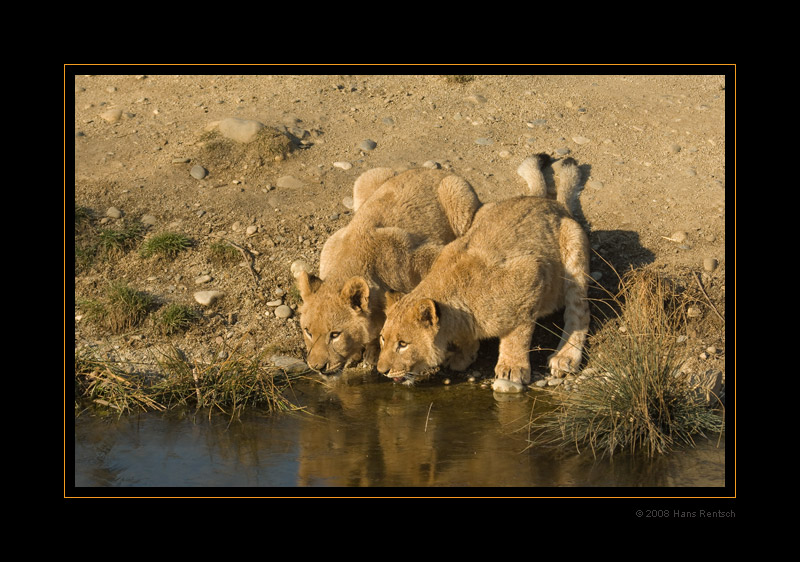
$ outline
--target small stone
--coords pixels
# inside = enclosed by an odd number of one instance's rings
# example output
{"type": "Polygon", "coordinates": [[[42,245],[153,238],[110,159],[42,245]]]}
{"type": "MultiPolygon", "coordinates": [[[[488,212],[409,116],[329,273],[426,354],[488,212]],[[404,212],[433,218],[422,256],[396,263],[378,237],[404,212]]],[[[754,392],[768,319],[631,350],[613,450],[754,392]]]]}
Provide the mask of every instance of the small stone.
{"type": "Polygon", "coordinates": [[[172,159],[172,163],[177,164],[185,164],[190,162],[190,158],[175,157],[173,158],[172,159]]]}
{"type": "Polygon", "coordinates": [[[573,141],[578,144],[581,145],[591,142],[588,138],[581,136],[575,136],[577,137],[573,137],[573,141]]]}
{"type": "Polygon", "coordinates": [[[441,165],[437,162],[429,160],[430,161],[426,161],[423,165],[424,168],[433,169],[440,169],[441,165]]]}
{"type": "Polygon", "coordinates": [[[301,260],[296,260],[291,264],[290,268],[292,275],[296,278],[300,271],[304,271],[310,274],[312,271],[311,267],[305,262],[301,260]]]}
{"type": "Polygon", "coordinates": [[[213,279],[210,275],[206,274],[207,275],[202,275],[196,278],[195,278],[194,282],[197,286],[198,285],[204,284],[209,282],[213,279]]]}
{"type": "Polygon", "coordinates": [[[679,244],[685,243],[688,238],[688,233],[684,231],[675,231],[669,238],[670,240],[679,244]]]}
{"type": "Polygon", "coordinates": [[[148,214],[146,214],[141,217],[140,221],[144,224],[148,226],[154,226],[157,224],[157,220],[155,216],[148,214]]]}
{"type": "Polygon", "coordinates": [[[251,236],[253,235],[257,232],[258,228],[258,227],[254,225],[251,225],[246,228],[246,234],[247,236],[251,236]]]}
{"type": "Polygon", "coordinates": [[[301,181],[292,176],[283,176],[277,180],[276,185],[280,188],[289,188],[291,189],[302,188],[305,184],[301,181]]]}
{"type": "Polygon", "coordinates": [[[204,306],[209,306],[215,303],[216,301],[224,296],[224,292],[213,290],[207,291],[201,291],[194,293],[195,301],[204,306]]]}
{"type": "Polygon", "coordinates": [[[544,119],[535,119],[537,120],[529,121],[526,125],[530,128],[534,128],[537,126],[545,125],[548,122],[544,119]]]}
{"type": "Polygon", "coordinates": [[[208,172],[205,168],[199,165],[194,165],[190,171],[190,175],[194,178],[199,180],[203,179],[207,176],[208,172]]]}
{"type": "Polygon", "coordinates": [[[672,144],[671,144],[669,148],[670,152],[675,153],[675,154],[679,153],[681,149],[680,145],[674,143],[672,144]]]}
{"type": "Polygon", "coordinates": [[[369,139],[365,139],[359,144],[359,148],[364,151],[371,151],[375,149],[377,145],[378,144],[374,141],[369,139]]]}
{"type": "Polygon", "coordinates": [[[308,366],[302,361],[293,357],[280,355],[274,355],[269,358],[273,365],[284,370],[289,373],[301,373],[309,370],[308,366]]]}
{"type": "Polygon", "coordinates": [[[112,123],[118,122],[122,116],[122,111],[119,109],[110,109],[100,114],[100,117],[106,121],[112,123]]]}
{"type": "Polygon", "coordinates": [[[589,180],[586,184],[586,188],[587,187],[594,189],[601,189],[604,185],[602,181],[591,179],[593,180],[589,180]]]}
{"type": "Polygon", "coordinates": [[[107,217],[115,219],[118,219],[122,217],[122,213],[118,208],[114,207],[111,207],[107,209],[106,214],[107,217]]]}
{"type": "Polygon", "coordinates": [[[557,150],[556,148],[556,153],[561,156],[563,156],[568,154],[571,152],[569,148],[558,148],[557,150]]]}
{"type": "Polygon", "coordinates": [[[696,318],[702,316],[702,310],[698,307],[694,306],[690,306],[687,310],[687,316],[691,318],[696,318]]]}
{"type": "Polygon", "coordinates": [[[343,198],[342,203],[345,207],[352,210],[354,206],[354,201],[352,197],[351,196],[347,196],[343,198]]]}
{"type": "Polygon", "coordinates": [[[718,266],[718,260],[714,258],[705,258],[703,264],[705,271],[709,272],[713,272],[718,266]]]}
{"type": "Polygon", "coordinates": [[[343,170],[348,170],[352,168],[352,164],[350,162],[342,161],[338,161],[333,163],[333,167],[339,168],[343,170]]]}
{"type": "Polygon", "coordinates": [[[494,142],[490,139],[485,137],[480,137],[482,138],[478,138],[475,140],[475,144],[486,146],[490,145],[494,142]]]}
{"type": "Polygon", "coordinates": [[[291,317],[293,313],[292,309],[286,305],[279,305],[275,310],[275,316],[279,318],[285,319],[291,317]]]}
{"type": "Polygon", "coordinates": [[[270,307],[277,307],[283,304],[282,298],[270,301],[265,304],[270,307]]]}

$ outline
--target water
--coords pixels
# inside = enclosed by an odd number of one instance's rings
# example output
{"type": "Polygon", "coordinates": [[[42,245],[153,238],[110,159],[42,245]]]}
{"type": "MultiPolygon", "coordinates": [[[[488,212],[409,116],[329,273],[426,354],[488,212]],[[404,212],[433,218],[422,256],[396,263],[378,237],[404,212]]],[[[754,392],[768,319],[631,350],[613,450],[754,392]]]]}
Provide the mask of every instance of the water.
{"type": "MultiPolygon", "coordinates": [[[[651,461],[619,455],[612,460],[595,460],[590,453],[578,454],[529,446],[527,427],[535,401],[529,396],[514,396],[502,399],[472,383],[463,382],[446,386],[437,382],[410,388],[387,381],[357,379],[326,385],[308,381],[294,385],[294,402],[306,406],[306,412],[271,415],[252,413],[233,423],[223,415],[150,413],[103,420],[85,415],[75,419],[75,495],[82,496],[81,487],[250,487],[249,495],[269,496],[292,495],[291,490],[261,490],[257,488],[404,487],[469,487],[474,489],[459,495],[549,495],[548,487],[628,487],[713,488],[723,495],[725,483],[725,443],[701,441],[696,448],[678,451],[651,461]],[[485,487],[508,489],[493,492],[485,487]]],[[[204,495],[187,489],[179,495],[204,495]]]]}

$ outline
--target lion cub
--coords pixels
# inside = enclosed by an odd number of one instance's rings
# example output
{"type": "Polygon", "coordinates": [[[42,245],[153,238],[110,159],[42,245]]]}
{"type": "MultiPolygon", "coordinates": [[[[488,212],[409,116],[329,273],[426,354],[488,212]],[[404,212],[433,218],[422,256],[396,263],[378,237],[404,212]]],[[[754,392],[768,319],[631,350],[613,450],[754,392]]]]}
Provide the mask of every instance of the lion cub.
{"type": "Polygon", "coordinates": [[[293,271],[303,303],[300,308],[301,325],[307,350],[307,363],[311,368],[324,373],[332,373],[361,360],[374,365],[378,355],[378,335],[385,319],[385,291],[390,290],[409,291],[420,281],[444,246],[467,231],[480,202],[471,185],[460,177],[436,170],[416,169],[397,174],[389,168],[376,168],[363,173],[354,183],[354,217],[347,226],[333,234],[326,242],[321,253],[319,278],[303,270],[293,271]]]}
{"type": "MultiPolygon", "coordinates": [[[[381,350],[377,367],[379,372],[397,380],[413,381],[415,376],[439,366],[463,371],[476,359],[480,339],[498,337],[500,342],[493,389],[499,392],[520,392],[530,380],[529,350],[536,320],[565,306],[565,323],[560,346],[548,359],[552,372],[576,370],[581,362],[582,350],[589,324],[589,309],[587,300],[589,257],[588,237],[578,222],[573,219],[566,204],[578,189],[579,173],[575,160],[565,159],[559,173],[558,202],[541,197],[522,196],[484,205],[476,214],[467,234],[446,246],[420,284],[407,295],[387,294],[387,318],[380,337],[381,350]]],[[[537,159],[527,159],[526,164],[536,165],[537,159]]]]}

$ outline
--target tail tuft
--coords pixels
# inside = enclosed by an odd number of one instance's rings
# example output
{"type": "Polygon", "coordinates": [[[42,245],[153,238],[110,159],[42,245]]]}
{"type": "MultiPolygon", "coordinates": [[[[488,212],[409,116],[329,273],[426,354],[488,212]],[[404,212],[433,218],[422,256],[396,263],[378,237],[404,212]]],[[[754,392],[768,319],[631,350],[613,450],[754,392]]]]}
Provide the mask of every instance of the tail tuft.
{"type": "Polygon", "coordinates": [[[574,204],[580,183],[580,172],[577,162],[571,157],[562,161],[558,171],[557,200],[566,208],[569,213],[574,215],[574,204]]]}
{"type": "Polygon", "coordinates": [[[526,182],[528,186],[528,195],[540,197],[547,197],[547,189],[545,179],[541,169],[550,163],[550,158],[547,154],[541,153],[536,155],[525,158],[517,169],[517,174],[521,176],[526,182]]]}

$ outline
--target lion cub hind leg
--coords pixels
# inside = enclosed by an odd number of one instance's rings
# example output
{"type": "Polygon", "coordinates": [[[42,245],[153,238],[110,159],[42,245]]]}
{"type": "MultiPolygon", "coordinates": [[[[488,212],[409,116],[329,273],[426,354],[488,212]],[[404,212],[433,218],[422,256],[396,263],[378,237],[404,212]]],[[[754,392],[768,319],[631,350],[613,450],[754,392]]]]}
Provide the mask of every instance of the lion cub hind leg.
{"type": "Polygon", "coordinates": [[[587,299],[589,274],[589,245],[588,238],[579,224],[571,220],[562,222],[562,238],[565,242],[562,247],[562,257],[564,265],[564,328],[559,346],[555,353],[550,356],[549,363],[551,374],[556,375],[566,372],[577,372],[583,357],[583,348],[588,332],[590,321],[589,303],[587,299]]]}
{"type": "Polygon", "coordinates": [[[529,353],[533,330],[533,325],[522,325],[515,328],[506,335],[500,338],[499,355],[495,370],[495,378],[492,387],[495,392],[504,393],[518,393],[524,391],[524,386],[530,382],[531,373],[529,353]]]}
{"type": "Polygon", "coordinates": [[[530,156],[524,159],[517,169],[517,174],[525,180],[528,186],[528,191],[527,195],[545,198],[548,192],[544,175],[543,176],[542,168],[550,163],[550,157],[546,154],[542,153],[536,155],[530,156]]]}

